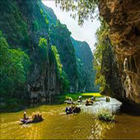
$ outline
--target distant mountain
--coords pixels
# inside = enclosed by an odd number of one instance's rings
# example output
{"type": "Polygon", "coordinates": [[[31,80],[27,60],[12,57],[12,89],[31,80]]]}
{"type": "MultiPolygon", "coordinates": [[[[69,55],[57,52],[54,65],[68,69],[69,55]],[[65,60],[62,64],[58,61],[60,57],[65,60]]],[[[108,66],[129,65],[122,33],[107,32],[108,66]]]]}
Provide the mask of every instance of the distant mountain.
{"type": "Polygon", "coordinates": [[[78,69],[79,85],[79,90],[81,91],[85,91],[89,92],[97,90],[97,88],[94,84],[95,78],[95,71],[93,65],[94,58],[91,50],[87,42],[83,41],[82,43],[82,41],[78,41],[71,37],[71,39],[75,49],[75,52],[77,60],[78,69]]]}
{"type": "Polygon", "coordinates": [[[49,29],[50,43],[51,45],[55,45],[57,49],[60,56],[60,59],[63,66],[63,70],[64,70],[68,79],[70,83],[70,92],[76,92],[78,89],[78,74],[76,62],[76,59],[74,47],[71,41],[70,37],[71,33],[68,29],[66,25],[62,24],[57,18],[52,9],[45,6],[41,3],[40,2],[40,7],[42,7],[44,15],[45,16],[46,16],[49,22],[49,29]]]}
{"type": "MultiPolygon", "coordinates": [[[[84,40],[84,42],[78,41],[71,37],[70,38],[71,33],[70,32],[67,28],[67,26],[60,23],[52,9],[45,6],[44,10],[45,9],[47,9],[46,16],[47,14],[47,19],[48,19],[51,26],[50,29],[50,35],[52,44],[56,45],[59,52],[62,63],[72,85],[75,85],[75,90],[85,92],[85,91],[90,92],[96,90],[97,90],[95,84],[94,86],[95,77],[95,73],[93,65],[93,55],[89,46],[84,40]],[[76,64],[72,62],[75,62],[69,57],[73,55],[71,54],[75,55],[73,58],[74,60],[76,55],[76,64]],[[76,75],[72,79],[72,75],[74,75],[73,70],[71,70],[75,68],[75,74],[77,73],[78,75],[78,80],[76,75]],[[69,52],[67,49],[65,48],[69,48],[69,52]],[[74,46],[74,51],[73,49],[74,46]],[[71,43],[72,41],[72,45],[71,43]],[[77,64],[77,68],[76,66],[77,64]]],[[[44,5],[41,6],[44,7],[44,5]]]]}

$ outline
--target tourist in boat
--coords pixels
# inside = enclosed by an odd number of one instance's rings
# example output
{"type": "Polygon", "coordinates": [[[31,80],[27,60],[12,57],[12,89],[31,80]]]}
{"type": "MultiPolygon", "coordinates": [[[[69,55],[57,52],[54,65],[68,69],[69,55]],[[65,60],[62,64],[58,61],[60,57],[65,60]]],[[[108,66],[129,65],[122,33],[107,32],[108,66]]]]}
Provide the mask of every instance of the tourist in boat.
{"type": "Polygon", "coordinates": [[[25,121],[27,119],[26,115],[26,111],[24,111],[23,118],[25,121]]]}
{"type": "Polygon", "coordinates": [[[79,113],[81,111],[80,107],[72,106],[68,108],[66,106],[65,112],[66,110],[66,114],[79,113]]]}
{"type": "Polygon", "coordinates": [[[67,115],[68,114],[74,113],[73,112],[73,111],[72,107],[66,107],[65,111],[67,115]]]}
{"type": "Polygon", "coordinates": [[[27,122],[28,124],[30,120],[27,116],[26,118],[26,111],[24,111],[23,115],[23,119],[20,119],[20,121],[27,124],[27,122]]]}
{"type": "Polygon", "coordinates": [[[89,104],[88,98],[86,101],[86,104],[89,104]]]}
{"type": "Polygon", "coordinates": [[[95,97],[94,96],[90,98],[92,99],[90,100],[95,101],[95,97]]]}
{"type": "Polygon", "coordinates": [[[68,111],[68,107],[66,107],[65,110],[66,113],[68,111]]]}
{"type": "Polygon", "coordinates": [[[94,102],[90,99],[87,99],[85,105],[92,105],[93,103],[94,102]]]}
{"type": "Polygon", "coordinates": [[[68,111],[71,113],[73,112],[72,107],[69,107],[68,111]]]}
{"type": "Polygon", "coordinates": [[[78,102],[82,102],[82,96],[79,96],[78,98],[78,102]]]}

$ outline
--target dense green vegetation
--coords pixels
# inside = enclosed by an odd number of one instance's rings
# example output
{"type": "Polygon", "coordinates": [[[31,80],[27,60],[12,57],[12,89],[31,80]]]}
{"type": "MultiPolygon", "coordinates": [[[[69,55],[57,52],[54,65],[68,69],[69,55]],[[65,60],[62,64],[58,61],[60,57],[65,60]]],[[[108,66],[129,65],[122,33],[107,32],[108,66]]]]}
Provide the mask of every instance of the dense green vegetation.
{"type": "MultiPolygon", "coordinates": [[[[0,23],[0,28],[2,29],[3,33],[0,34],[1,51],[0,64],[0,73],[1,77],[0,88],[1,97],[6,98],[16,98],[20,96],[24,98],[29,99],[30,95],[30,90],[27,86],[28,84],[31,85],[37,80],[36,77],[39,77],[49,60],[50,54],[49,46],[51,46],[49,39],[49,34],[48,27],[49,23],[48,16],[53,11],[47,12],[46,8],[40,1],[36,2],[31,2],[25,1],[22,3],[14,1],[13,3],[10,1],[4,1],[2,0],[0,8],[1,8],[3,16],[0,17],[1,22],[0,23]],[[25,6],[19,6],[23,4],[25,6]],[[10,10],[10,13],[6,12],[10,10]],[[38,71],[38,73],[35,72],[38,71]]],[[[53,57],[56,59],[57,75],[62,85],[64,89],[62,90],[67,91],[69,87],[69,82],[66,74],[62,68],[62,63],[60,68],[58,56],[59,54],[57,50],[56,54],[54,49],[53,53],[54,53],[53,57]]],[[[54,62],[49,62],[53,65],[54,62]]],[[[34,89],[37,90],[37,88],[34,89]]]]}
{"type": "Polygon", "coordinates": [[[21,97],[22,96],[20,92],[25,90],[24,87],[25,82],[26,84],[27,78],[27,74],[29,70],[30,61],[28,56],[26,53],[19,49],[10,49],[8,44],[6,40],[3,36],[1,30],[0,33],[0,69],[0,78],[1,76],[0,85],[0,91],[1,97],[5,97],[11,98],[17,96],[21,97]]]}
{"type": "Polygon", "coordinates": [[[109,110],[105,109],[102,109],[98,111],[97,115],[98,119],[102,120],[103,121],[111,122],[115,120],[115,115],[112,114],[109,110]]]}
{"type": "Polygon", "coordinates": [[[57,65],[57,68],[60,75],[62,75],[62,66],[58,52],[56,47],[55,46],[51,46],[51,48],[55,57],[57,65]]]}
{"type": "Polygon", "coordinates": [[[40,37],[39,42],[38,49],[38,53],[40,56],[40,60],[42,64],[45,60],[46,62],[48,51],[47,40],[44,38],[40,37]]]}
{"type": "MultiPolygon", "coordinates": [[[[94,62],[94,66],[96,70],[96,77],[95,84],[100,85],[100,90],[101,92],[104,91],[105,87],[107,86],[106,84],[106,80],[103,72],[108,70],[107,69],[106,67],[103,67],[102,61],[103,57],[104,50],[108,48],[110,44],[109,44],[107,39],[108,37],[109,32],[108,31],[108,27],[106,23],[102,23],[101,27],[97,30],[96,34],[97,38],[97,43],[95,45],[96,48],[94,52],[95,61],[94,62]]],[[[105,55],[110,55],[108,54],[107,53],[107,51],[106,54],[104,54],[105,55]]]]}
{"type": "Polygon", "coordinates": [[[28,34],[27,25],[23,18],[17,5],[16,1],[2,0],[0,2],[0,8],[1,14],[4,16],[0,16],[0,28],[4,34],[4,35],[7,40],[9,44],[10,42],[10,47],[14,48],[18,48],[19,46],[25,49],[27,49],[29,44],[28,45],[29,38],[28,34]],[[10,35],[9,33],[10,31],[10,35]],[[6,11],[8,12],[5,12],[6,11]]]}
{"type": "Polygon", "coordinates": [[[40,26],[37,20],[34,20],[33,23],[34,32],[35,30],[36,32],[40,30],[40,26]]]}
{"type": "Polygon", "coordinates": [[[55,58],[56,62],[57,69],[57,73],[59,78],[62,83],[64,90],[64,92],[67,92],[69,89],[70,84],[66,74],[64,70],[63,71],[63,67],[60,60],[60,56],[57,50],[56,46],[51,46],[51,49],[55,58]]]}

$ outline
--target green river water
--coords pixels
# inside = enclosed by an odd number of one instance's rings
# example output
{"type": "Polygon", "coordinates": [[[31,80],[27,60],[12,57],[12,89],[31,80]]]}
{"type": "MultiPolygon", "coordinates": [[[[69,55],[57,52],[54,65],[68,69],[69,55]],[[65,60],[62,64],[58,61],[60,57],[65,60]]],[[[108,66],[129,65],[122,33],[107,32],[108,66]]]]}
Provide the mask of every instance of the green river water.
{"type": "Polygon", "coordinates": [[[116,122],[114,123],[108,123],[100,121],[95,118],[93,114],[89,114],[81,112],[80,114],[65,115],[64,111],[65,107],[65,105],[43,105],[41,106],[27,109],[27,115],[31,115],[33,111],[38,111],[42,112],[44,119],[44,121],[38,123],[23,125],[18,121],[23,117],[23,111],[18,112],[14,113],[1,113],[0,116],[0,139],[111,139],[115,138],[119,139],[123,138],[128,139],[140,138],[140,116],[133,116],[125,114],[122,114],[116,115],[116,122]]]}

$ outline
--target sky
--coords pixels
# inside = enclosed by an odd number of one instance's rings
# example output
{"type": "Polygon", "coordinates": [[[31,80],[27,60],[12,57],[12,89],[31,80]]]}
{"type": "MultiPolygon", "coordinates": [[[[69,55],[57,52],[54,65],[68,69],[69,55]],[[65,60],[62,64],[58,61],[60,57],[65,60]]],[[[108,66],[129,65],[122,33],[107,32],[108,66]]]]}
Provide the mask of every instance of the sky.
{"type": "Polygon", "coordinates": [[[56,8],[55,4],[55,0],[42,0],[42,1],[47,7],[51,7],[56,15],[58,19],[59,19],[62,24],[66,24],[68,29],[69,29],[72,34],[71,35],[75,40],[84,41],[86,41],[89,45],[92,51],[95,49],[94,45],[96,42],[96,38],[95,34],[97,29],[99,28],[100,24],[100,22],[96,19],[94,19],[92,23],[90,20],[86,20],[83,25],[84,26],[79,26],[78,23],[78,21],[73,19],[73,18],[70,17],[70,13],[72,12],[68,12],[62,11],[59,7],[58,5],[56,8]]]}

